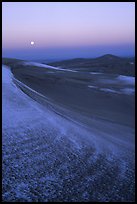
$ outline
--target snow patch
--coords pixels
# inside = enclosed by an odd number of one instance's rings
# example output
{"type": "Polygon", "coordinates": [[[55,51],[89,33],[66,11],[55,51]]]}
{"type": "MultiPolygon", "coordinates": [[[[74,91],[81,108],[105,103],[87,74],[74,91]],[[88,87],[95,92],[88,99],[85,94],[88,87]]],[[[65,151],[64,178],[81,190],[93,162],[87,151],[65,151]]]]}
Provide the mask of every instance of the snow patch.
{"type": "Polygon", "coordinates": [[[121,88],[122,93],[130,95],[134,94],[135,90],[134,88],[123,88],[122,90],[121,88]]]}
{"type": "Polygon", "coordinates": [[[116,79],[123,83],[130,84],[130,85],[134,85],[135,83],[135,77],[129,76],[119,75],[116,79]]]}
{"type": "Polygon", "coordinates": [[[23,65],[32,66],[40,67],[50,69],[58,70],[63,71],[76,72],[77,72],[77,71],[69,69],[64,69],[59,67],[55,67],[44,64],[39,63],[35,62],[23,62],[23,65]]]}
{"type": "Polygon", "coordinates": [[[90,88],[95,88],[93,89],[99,88],[97,86],[89,85],[87,86],[90,88]]]}
{"type": "Polygon", "coordinates": [[[12,82],[12,74],[9,67],[5,65],[3,65],[2,68],[2,83],[6,83],[7,84],[12,82]]]}
{"type": "Polygon", "coordinates": [[[100,88],[101,91],[109,92],[114,93],[121,93],[113,89],[105,88],[100,88]]]}
{"type": "Polygon", "coordinates": [[[113,89],[105,88],[100,88],[101,91],[110,92],[110,93],[123,94],[131,95],[134,94],[135,91],[134,88],[124,88],[119,90],[121,91],[117,91],[113,89]]]}
{"type": "Polygon", "coordinates": [[[90,74],[96,75],[101,74],[103,73],[99,72],[90,72],[90,74]]]}

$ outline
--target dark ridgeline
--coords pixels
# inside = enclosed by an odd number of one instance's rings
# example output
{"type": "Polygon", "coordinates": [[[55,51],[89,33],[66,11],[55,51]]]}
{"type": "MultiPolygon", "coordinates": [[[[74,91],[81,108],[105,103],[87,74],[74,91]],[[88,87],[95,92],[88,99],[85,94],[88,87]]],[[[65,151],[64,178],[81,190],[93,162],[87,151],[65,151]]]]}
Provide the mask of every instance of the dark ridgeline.
{"type": "Polygon", "coordinates": [[[91,71],[109,73],[118,74],[131,76],[135,76],[135,58],[133,57],[126,57],[124,58],[116,56],[109,54],[107,54],[100,57],[94,58],[78,58],[67,60],[60,61],[56,62],[48,63],[49,65],[62,67],[65,68],[70,68],[76,70],[84,71],[88,72],[91,71]]]}

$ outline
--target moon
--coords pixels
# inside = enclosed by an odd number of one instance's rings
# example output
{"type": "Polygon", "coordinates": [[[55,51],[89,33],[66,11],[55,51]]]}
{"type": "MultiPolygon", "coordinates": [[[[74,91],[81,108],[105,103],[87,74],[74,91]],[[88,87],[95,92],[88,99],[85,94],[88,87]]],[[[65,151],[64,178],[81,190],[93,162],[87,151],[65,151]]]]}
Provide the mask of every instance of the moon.
{"type": "Polygon", "coordinates": [[[34,45],[34,41],[31,41],[31,45],[34,45]]]}

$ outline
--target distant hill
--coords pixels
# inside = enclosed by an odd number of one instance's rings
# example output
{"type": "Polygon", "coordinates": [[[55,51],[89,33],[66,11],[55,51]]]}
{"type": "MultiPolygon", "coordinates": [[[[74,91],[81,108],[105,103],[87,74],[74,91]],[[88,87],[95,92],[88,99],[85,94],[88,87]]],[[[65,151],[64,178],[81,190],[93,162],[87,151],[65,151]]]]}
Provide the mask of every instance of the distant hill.
{"type": "Polygon", "coordinates": [[[49,65],[56,66],[64,68],[70,68],[76,70],[89,72],[93,71],[98,72],[112,73],[117,74],[129,75],[134,76],[135,74],[135,59],[134,57],[130,58],[124,58],[109,54],[107,54],[100,57],[94,58],[85,59],[87,58],[77,58],[69,60],[65,60],[56,62],[48,63],[49,65]]]}
{"type": "Polygon", "coordinates": [[[8,66],[9,65],[13,65],[11,64],[15,65],[14,64],[25,60],[15,59],[17,58],[2,58],[2,64],[4,64],[8,66]]]}
{"type": "MultiPolygon", "coordinates": [[[[134,57],[130,58],[124,58],[109,54],[94,58],[77,58],[73,59],[65,60],[54,62],[47,63],[43,62],[43,64],[47,64],[52,66],[71,69],[86,72],[99,72],[108,73],[125,75],[130,76],[135,76],[135,59],[134,57]]],[[[2,58],[2,63],[6,65],[8,65],[14,67],[14,68],[19,66],[18,63],[22,62],[20,61],[25,61],[27,60],[23,60],[11,58],[2,58]]]]}

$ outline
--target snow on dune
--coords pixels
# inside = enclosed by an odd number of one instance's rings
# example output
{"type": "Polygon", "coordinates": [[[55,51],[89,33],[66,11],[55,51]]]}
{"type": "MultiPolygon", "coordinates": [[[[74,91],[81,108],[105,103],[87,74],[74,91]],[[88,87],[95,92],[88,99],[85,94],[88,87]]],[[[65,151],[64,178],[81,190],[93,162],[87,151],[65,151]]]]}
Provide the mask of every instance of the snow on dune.
{"type": "Polygon", "coordinates": [[[39,126],[43,125],[45,126],[46,124],[51,127],[57,128],[60,133],[64,132],[65,127],[67,130],[67,124],[65,120],[59,119],[58,118],[56,114],[45,107],[44,107],[35,101],[30,98],[29,96],[24,93],[15,85],[13,81],[17,81],[21,86],[27,89],[41,97],[44,97],[48,102],[48,98],[47,98],[24,84],[20,81],[16,80],[11,72],[9,67],[3,65],[2,68],[2,118],[3,122],[2,125],[4,130],[5,128],[8,132],[12,128],[16,129],[17,132],[23,137],[24,133],[23,132],[28,128],[32,129],[35,128],[37,129],[39,126]],[[62,126],[63,123],[63,128],[62,126]]]}
{"type": "Polygon", "coordinates": [[[90,72],[90,74],[96,75],[101,74],[103,73],[99,72],[90,72]]]}
{"type": "Polygon", "coordinates": [[[105,88],[100,88],[101,92],[102,91],[113,93],[119,93],[119,92],[113,89],[105,88]]]}
{"type": "Polygon", "coordinates": [[[114,93],[115,94],[119,94],[132,95],[134,94],[135,90],[134,88],[123,88],[118,91],[113,89],[105,88],[100,88],[99,90],[106,92],[114,93]]]}
{"type": "Polygon", "coordinates": [[[128,95],[131,95],[135,93],[135,89],[133,88],[125,88],[121,89],[121,92],[128,95]]]}
{"type": "Polygon", "coordinates": [[[135,77],[129,76],[119,75],[116,79],[121,82],[127,84],[131,85],[135,85],[135,77]]]}
{"type": "Polygon", "coordinates": [[[2,83],[11,83],[12,79],[12,74],[9,67],[5,65],[3,65],[2,70],[2,83]]]}
{"type": "MultiPolygon", "coordinates": [[[[15,86],[12,80],[12,75],[9,68],[6,68],[4,65],[2,68],[2,90],[2,114],[3,124],[3,128],[8,128],[6,129],[13,128],[18,128],[18,131],[22,132],[22,128],[19,128],[23,125],[27,125],[30,123],[32,127],[33,125],[33,118],[32,116],[35,112],[34,106],[34,102],[32,102],[32,100],[19,89],[15,86]],[[31,121],[32,123],[29,122],[31,121]]],[[[38,114],[37,116],[37,120],[39,118],[38,114]]]]}
{"type": "MultiPolygon", "coordinates": [[[[17,87],[16,86],[13,81],[16,80],[12,74],[9,67],[3,66],[2,67],[2,116],[3,124],[2,122],[3,129],[10,132],[12,128],[13,129],[22,137],[24,137],[24,131],[28,129],[36,129],[38,128],[40,130],[39,126],[45,126],[42,128],[46,128],[46,133],[51,128],[56,130],[60,136],[69,130],[69,134],[70,132],[70,126],[72,130],[73,128],[77,129],[76,125],[69,121],[61,117],[60,117],[54,112],[50,110],[46,107],[44,107],[35,101],[30,97],[24,93],[17,87]]],[[[48,98],[47,98],[24,84],[21,82],[17,80],[18,83],[23,87],[27,89],[41,97],[44,97],[48,102],[48,98]]],[[[71,134],[70,138],[74,136],[74,134],[71,134]]],[[[73,137],[73,141],[75,142],[75,140],[73,137]]],[[[79,144],[76,145],[79,146],[79,144]]],[[[78,129],[80,128],[79,126],[78,129]]]]}
{"type": "MultiPolygon", "coordinates": [[[[48,121],[51,121],[51,126],[52,126],[57,123],[55,122],[58,120],[60,121],[56,127],[57,128],[62,132],[62,129],[68,129],[67,121],[61,118],[59,120],[58,118],[54,112],[49,110],[45,107],[42,106],[35,101],[31,99],[28,95],[24,94],[20,89],[16,87],[12,81],[12,77],[13,77],[9,69],[5,68],[5,66],[2,67],[3,77],[3,93],[2,91],[3,97],[2,103],[3,117],[3,126],[8,127],[6,128],[13,127],[17,127],[19,131],[20,127],[20,126],[24,126],[25,129],[27,125],[32,126],[36,126],[41,123],[42,125],[44,121],[50,122],[48,121]],[[5,84],[8,80],[11,84],[5,84]],[[62,128],[62,123],[64,123],[64,124],[62,128]],[[46,110],[46,115],[45,113],[46,110]]],[[[90,140],[95,141],[93,142],[97,144],[97,146],[102,143],[101,135],[99,134],[97,138],[96,135],[96,129],[95,131],[88,133],[87,140],[90,138],[90,140]]],[[[30,88],[20,82],[21,85],[25,87],[29,90],[30,88]]],[[[38,95],[41,96],[40,94],[33,90],[33,93],[38,95]]],[[[113,90],[106,89],[103,91],[109,91],[114,92],[113,90]]],[[[107,144],[107,140],[103,141],[107,144]]],[[[75,126],[74,122],[71,124],[75,126]]],[[[84,131],[82,127],[81,132],[84,131]]],[[[79,132],[78,130],[78,134],[80,134],[79,132]]],[[[77,127],[80,128],[80,126],[77,127]]]]}
{"type": "Polygon", "coordinates": [[[40,63],[34,62],[23,62],[23,65],[32,66],[40,67],[50,69],[58,70],[63,71],[76,72],[77,72],[77,71],[69,69],[64,69],[59,67],[55,67],[40,63]]]}
{"type": "Polygon", "coordinates": [[[89,85],[87,86],[90,88],[95,88],[93,89],[99,88],[97,86],[89,85]]]}
{"type": "MultiPolygon", "coordinates": [[[[58,68],[44,64],[35,62],[23,62],[24,65],[33,66],[41,67],[46,68],[59,69],[61,68],[59,68],[58,68]]],[[[61,69],[61,70],[62,70],[63,69],[61,69]]]]}
{"type": "Polygon", "coordinates": [[[119,89],[119,91],[113,89],[105,88],[100,88],[96,86],[90,85],[88,85],[89,88],[94,89],[95,89],[109,93],[118,94],[133,95],[135,93],[135,89],[133,88],[125,88],[119,89]]]}
{"type": "MultiPolygon", "coordinates": [[[[127,193],[121,191],[120,183],[126,188],[126,192],[129,192],[130,184],[133,189],[133,176],[132,163],[128,166],[127,160],[123,160],[120,153],[130,155],[128,151],[132,152],[134,148],[133,135],[130,128],[115,124],[108,123],[104,121],[93,120],[92,130],[89,131],[81,126],[76,125],[65,119],[57,115],[53,112],[42,106],[15,86],[13,82],[13,76],[8,67],[2,65],[2,130],[3,166],[3,202],[11,201],[16,202],[35,202],[39,201],[41,202],[57,200],[72,201],[88,201],[81,196],[86,193],[91,194],[91,189],[93,197],[87,199],[92,201],[99,197],[101,202],[104,198],[106,201],[113,200],[117,197],[121,200],[133,199],[133,190],[131,189],[130,196],[127,197],[127,193]],[[106,183],[110,190],[107,188],[102,189],[102,183],[106,183]],[[118,159],[114,157],[118,154],[118,159]],[[126,174],[126,168],[129,170],[126,174]],[[127,167],[122,164],[127,164],[127,167]],[[108,150],[106,154],[104,152],[108,150]],[[71,196],[68,196],[69,192],[71,196]]],[[[28,87],[22,84],[26,89],[28,87]]]]}

